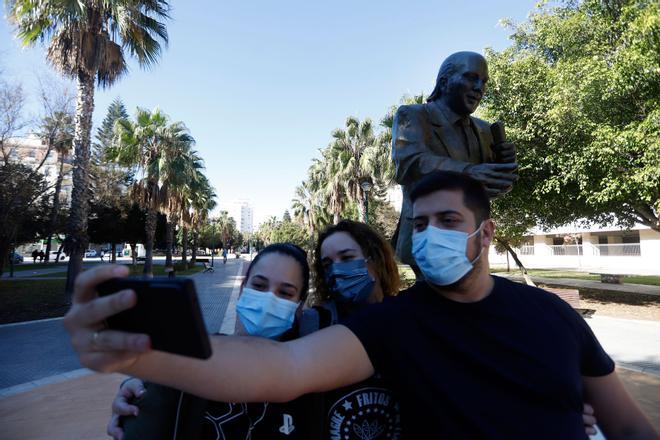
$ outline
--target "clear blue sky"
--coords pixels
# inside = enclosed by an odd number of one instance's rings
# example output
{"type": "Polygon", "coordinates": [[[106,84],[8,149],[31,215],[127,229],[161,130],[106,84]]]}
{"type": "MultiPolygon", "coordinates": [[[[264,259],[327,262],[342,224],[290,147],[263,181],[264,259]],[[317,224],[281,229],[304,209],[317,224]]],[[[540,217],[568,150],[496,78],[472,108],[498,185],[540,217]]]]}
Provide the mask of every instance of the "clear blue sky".
{"type": "MultiPolygon", "coordinates": [[[[132,61],[129,74],[111,89],[97,91],[94,121],[98,124],[103,118],[108,105],[115,97],[120,96],[130,113],[138,106],[149,108],[160,106],[172,119],[184,121],[197,141],[197,148],[205,160],[208,175],[218,194],[220,204],[243,197],[252,201],[256,222],[272,215],[280,216],[288,208],[296,185],[305,179],[310,160],[329,142],[331,130],[342,126],[347,116],[370,117],[377,121],[405,94],[431,91],[441,61],[448,55],[459,50],[483,51],[487,46],[499,50],[509,46],[508,31],[497,24],[505,16],[517,22],[524,21],[536,2],[531,0],[481,0],[469,2],[418,0],[369,2],[340,0],[328,2],[254,0],[250,1],[173,1],[172,21],[168,23],[170,42],[159,64],[149,71],[142,70],[132,61]]],[[[45,61],[43,46],[22,49],[5,19],[0,24],[0,65],[9,79],[20,80],[32,98],[30,112],[39,112],[35,97],[37,72],[52,71],[45,61]]]]}

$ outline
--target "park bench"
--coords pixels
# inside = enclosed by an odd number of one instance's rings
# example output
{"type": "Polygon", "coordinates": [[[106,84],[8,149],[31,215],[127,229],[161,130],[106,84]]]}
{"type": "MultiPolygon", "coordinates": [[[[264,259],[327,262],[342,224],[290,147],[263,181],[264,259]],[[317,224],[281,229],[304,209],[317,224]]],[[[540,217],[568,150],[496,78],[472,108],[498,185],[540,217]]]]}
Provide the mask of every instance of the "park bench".
{"type": "Polygon", "coordinates": [[[557,288],[544,286],[543,289],[547,291],[556,295],[566,302],[578,312],[582,317],[586,318],[590,317],[594,314],[595,310],[591,309],[582,308],[580,302],[579,290],[575,289],[557,288]]]}
{"type": "Polygon", "coordinates": [[[600,275],[600,280],[602,283],[617,284],[623,284],[623,279],[625,275],[621,274],[603,273],[593,273],[593,272],[589,274],[596,275],[600,275]]]}

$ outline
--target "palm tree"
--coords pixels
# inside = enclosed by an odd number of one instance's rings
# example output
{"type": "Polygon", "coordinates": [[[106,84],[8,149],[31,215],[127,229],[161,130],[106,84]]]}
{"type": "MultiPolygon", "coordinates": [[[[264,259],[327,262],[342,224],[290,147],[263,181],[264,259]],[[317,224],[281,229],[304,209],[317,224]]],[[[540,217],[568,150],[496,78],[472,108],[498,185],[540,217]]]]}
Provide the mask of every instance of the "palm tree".
{"type": "Polygon", "coordinates": [[[191,149],[194,140],[190,136],[177,138],[172,144],[168,146],[161,177],[162,187],[160,194],[161,200],[160,204],[167,216],[166,241],[167,245],[166,256],[166,266],[172,267],[172,250],[174,229],[177,225],[182,228],[183,238],[182,242],[183,248],[182,260],[185,267],[187,247],[187,226],[190,222],[190,216],[189,212],[190,206],[191,190],[194,180],[199,178],[201,171],[204,167],[202,159],[198,156],[197,152],[191,149]]]}
{"type": "Polygon", "coordinates": [[[217,204],[215,200],[216,195],[206,176],[200,173],[198,177],[192,182],[190,190],[190,197],[191,219],[190,223],[192,239],[192,243],[191,264],[195,265],[196,259],[196,253],[198,245],[199,230],[203,224],[207,221],[209,213],[215,208],[217,204]]]}
{"type": "MultiPolygon", "coordinates": [[[[55,229],[60,208],[60,196],[63,180],[65,173],[65,164],[73,144],[74,128],[73,119],[72,115],[62,111],[58,111],[49,116],[45,117],[42,122],[41,137],[46,142],[49,152],[51,149],[57,152],[58,156],[59,166],[58,175],[53,196],[53,200],[47,234],[47,242],[45,256],[45,262],[49,261],[52,243],[52,237],[55,229]]],[[[59,250],[57,256],[59,259],[59,250]]]]}
{"type": "Polygon", "coordinates": [[[160,194],[162,187],[162,178],[167,175],[171,150],[175,145],[192,144],[193,140],[184,124],[180,121],[168,125],[169,119],[157,108],[152,111],[137,109],[134,122],[127,119],[118,120],[115,127],[116,141],[115,145],[107,150],[108,159],[113,160],[124,166],[136,167],[136,179],[131,190],[132,198],[147,211],[145,231],[146,235],[145,246],[145,261],[144,274],[152,277],[153,257],[153,247],[158,211],[162,208],[163,198],[160,194]]]}
{"type": "Polygon", "coordinates": [[[81,269],[83,253],[87,245],[87,220],[88,216],[90,143],[94,102],[94,82],[103,87],[109,87],[127,71],[124,48],[136,59],[141,66],[148,67],[154,65],[161,53],[161,43],[167,44],[168,37],[165,25],[160,21],[169,18],[169,5],[167,0],[73,0],[54,1],[8,0],[9,18],[15,25],[18,38],[26,45],[50,39],[47,52],[47,59],[65,75],[74,78],[77,84],[77,94],[74,141],[75,159],[71,208],[66,243],[70,258],[67,276],[66,293],[70,295],[73,290],[73,281],[81,269]]]}
{"type": "Polygon", "coordinates": [[[366,118],[362,123],[356,117],[348,117],[346,121],[346,129],[336,129],[332,134],[333,140],[328,149],[328,170],[329,184],[333,189],[341,185],[347,198],[357,204],[359,215],[359,220],[363,222],[366,220],[365,202],[367,196],[359,183],[366,179],[374,180],[375,164],[374,158],[375,154],[368,151],[377,147],[378,143],[375,136],[371,120],[366,118]]]}

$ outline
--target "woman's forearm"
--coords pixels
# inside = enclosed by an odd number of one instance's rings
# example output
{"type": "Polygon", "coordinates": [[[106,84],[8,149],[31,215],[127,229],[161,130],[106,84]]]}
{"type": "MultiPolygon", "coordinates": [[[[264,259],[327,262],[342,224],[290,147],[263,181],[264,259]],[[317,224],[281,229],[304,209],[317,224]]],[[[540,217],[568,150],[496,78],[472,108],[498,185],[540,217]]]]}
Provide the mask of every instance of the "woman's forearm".
{"type": "Polygon", "coordinates": [[[288,345],[262,338],[229,336],[212,336],[211,341],[213,355],[206,361],[153,350],[141,355],[134,364],[121,372],[150,381],[166,385],[212,400],[233,402],[288,401],[302,394],[296,387],[290,378],[295,371],[288,345]]]}

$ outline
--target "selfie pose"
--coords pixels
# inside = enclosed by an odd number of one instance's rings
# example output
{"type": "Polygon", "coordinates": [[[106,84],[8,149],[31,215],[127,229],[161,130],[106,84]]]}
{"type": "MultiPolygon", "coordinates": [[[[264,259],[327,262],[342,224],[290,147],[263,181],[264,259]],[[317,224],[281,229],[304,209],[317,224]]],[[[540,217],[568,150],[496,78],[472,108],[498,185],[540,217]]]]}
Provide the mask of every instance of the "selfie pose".
{"type": "MultiPolygon", "coordinates": [[[[398,268],[389,245],[382,237],[367,225],[346,220],[327,229],[321,234],[317,243],[314,262],[317,298],[316,305],[303,311],[302,317],[294,323],[295,332],[289,332],[283,340],[306,334],[334,324],[368,304],[378,302],[397,293],[399,288],[398,268]]],[[[399,405],[380,375],[375,375],[365,381],[342,389],[305,396],[308,438],[333,438],[342,433],[350,439],[361,439],[371,435],[383,434],[393,439],[400,438],[400,426],[399,405]]],[[[108,426],[108,433],[115,438],[122,438],[123,431],[119,420],[143,412],[129,401],[146,395],[145,388],[141,380],[133,378],[123,383],[113,403],[113,414],[108,426]]],[[[259,266],[269,263],[272,259],[260,259],[264,252],[268,253],[282,245],[272,245],[261,251],[248,271],[246,282],[248,287],[256,272],[251,268],[260,260],[259,266]]],[[[148,384],[151,389],[158,389],[158,393],[168,395],[170,402],[179,398],[180,392],[164,387],[148,384]]],[[[184,408],[199,407],[192,396],[184,395],[184,408]]],[[[135,425],[144,426],[150,422],[136,420],[127,422],[128,427],[135,425]]],[[[258,336],[260,332],[243,330],[236,333],[258,336]]],[[[257,433],[253,432],[252,439],[258,438],[257,433]]],[[[303,302],[306,295],[300,295],[303,302]]],[[[240,306],[237,312],[241,318],[240,306]]]]}
{"type": "Polygon", "coordinates": [[[583,319],[562,300],[548,292],[489,275],[487,253],[495,232],[488,197],[481,183],[458,173],[439,172],[427,175],[410,193],[414,218],[413,253],[425,279],[392,299],[365,307],[341,322],[300,338],[284,342],[248,337],[212,337],[213,356],[205,361],[151,350],[149,336],[103,329],[103,319],[135,305],[135,292],[123,292],[97,299],[96,286],[109,278],[126,275],[126,269],[101,267],[81,273],[77,281],[73,304],[64,321],[82,365],[101,372],[118,371],[188,391],[193,394],[215,400],[287,402],[309,392],[323,392],[363,381],[380,372],[401,401],[401,425],[407,438],[514,438],[583,439],[582,400],[592,403],[607,439],[659,437],[622,385],[609,358],[583,319]]]}
{"type": "MultiPolygon", "coordinates": [[[[198,438],[211,439],[307,439],[312,438],[309,423],[311,414],[312,396],[304,396],[287,403],[232,403],[207,400],[178,390],[153,383],[144,383],[138,378],[129,378],[122,384],[112,406],[113,413],[107,428],[108,434],[116,439],[158,439],[167,438],[190,439],[198,438]]],[[[248,268],[236,308],[237,317],[236,334],[256,336],[285,342],[299,336],[299,316],[309,288],[309,269],[305,251],[294,245],[286,243],[277,243],[264,248],[255,258],[248,268]]]]}

